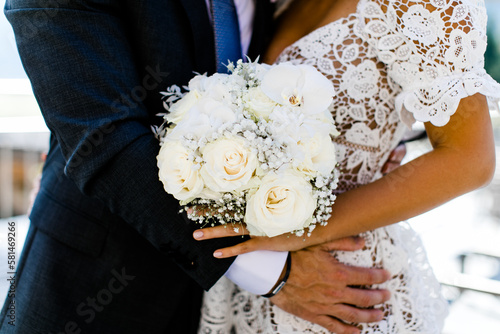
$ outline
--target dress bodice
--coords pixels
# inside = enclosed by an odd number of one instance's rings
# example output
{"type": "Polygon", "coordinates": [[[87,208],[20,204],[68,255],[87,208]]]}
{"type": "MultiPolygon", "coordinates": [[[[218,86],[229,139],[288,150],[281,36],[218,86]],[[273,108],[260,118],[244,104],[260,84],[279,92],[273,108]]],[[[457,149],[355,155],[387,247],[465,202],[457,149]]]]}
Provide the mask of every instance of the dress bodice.
{"type": "Polygon", "coordinates": [[[369,183],[380,176],[380,171],[390,152],[401,139],[405,131],[405,124],[411,126],[415,121],[430,122],[438,126],[445,125],[456,110],[461,98],[479,92],[494,98],[500,98],[500,86],[484,72],[483,56],[486,46],[486,15],[484,6],[481,1],[469,0],[417,0],[410,3],[400,0],[359,0],[356,12],[316,29],[285,49],[278,58],[277,62],[307,63],[314,66],[331,80],[336,92],[331,110],[341,135],[335,139],[338,145],[341,174],[338,191],[343,192],[361,184],[369,183]]]}

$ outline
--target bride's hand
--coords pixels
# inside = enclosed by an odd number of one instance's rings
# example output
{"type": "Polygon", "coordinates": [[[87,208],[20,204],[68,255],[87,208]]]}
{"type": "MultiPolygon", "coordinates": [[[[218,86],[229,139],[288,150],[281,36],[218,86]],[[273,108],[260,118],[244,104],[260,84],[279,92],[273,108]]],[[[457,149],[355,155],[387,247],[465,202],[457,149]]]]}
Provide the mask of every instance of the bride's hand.
{"type": "MultiPolygon", "coordinates": [[[[249,239],[233,246],[214,251],[214,257],[219,258],[227,258],[258,250],[285,251],[295,251],[319,244],[324,243],[311,236],[312,237],[305,236],[299,237],[290,233],[285,234],[270,238],[268,237],[259,237],[253,236],[249,239]]],[[[243,224],[228,224],[218,226],[200,229],[194,231],[193,236],[196,240],[205,240],[217,238],[241,236],[250,234],[243,224]]],[[[341,247],[345,244],[351,244],[353,239],[356,242],[362,242],[362,238],[344,238],[333,241],[341,247]]]]}

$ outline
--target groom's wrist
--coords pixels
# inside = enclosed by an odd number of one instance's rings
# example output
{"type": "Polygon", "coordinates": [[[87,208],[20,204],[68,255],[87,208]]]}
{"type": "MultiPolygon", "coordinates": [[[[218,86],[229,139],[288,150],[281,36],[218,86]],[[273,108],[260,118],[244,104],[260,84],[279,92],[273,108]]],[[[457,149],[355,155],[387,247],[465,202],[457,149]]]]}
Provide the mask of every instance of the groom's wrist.
{"type": "Polygon", "coordinates": [[[270,298],[274,296],[283,288],[287,281],[289,277],[292,263],[291,262],[291,254],[289,251],[287,257],[285,264],[285,265],[280,276],[278,280],[272,289],[266,294],[262,295],[262,297],[270,298]]]}
{"type": "Polygon", "coordinates": [[[256,295],[261,295],[266,294],[274,288],[282,279],[285,272],[288,252],[279,252],[262,250],[238,255],[228,270],[224,275],[241,288],[256,295]]]}

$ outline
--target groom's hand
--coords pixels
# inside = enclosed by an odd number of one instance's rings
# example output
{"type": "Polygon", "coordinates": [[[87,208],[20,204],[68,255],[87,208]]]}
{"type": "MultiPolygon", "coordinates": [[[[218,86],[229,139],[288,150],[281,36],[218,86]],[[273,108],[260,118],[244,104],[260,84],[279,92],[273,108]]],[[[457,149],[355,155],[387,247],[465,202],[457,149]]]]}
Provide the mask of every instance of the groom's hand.
{"type": "Polygon", "coordinates": [[[366,308],[381,304],[390,298],[390,293],[386,290],[372,290],[357,288],[353,286],[379,284],[385,282],[391,277],[387,271],[381,269],[353,267],[339,263],[329,252],[335,250],[355,250],[361,248],[365,242],[358,238],[346,238],[331,243],[313,247],[291,253],[292,263],[289,279],[281,291],[270,300],[282,309],[299,317],[320,325],[337,334],[352,333],[360,333],[359,329],[347,323],[357,323],[376,322],[382,320],[383,314],[381,310],[366,308]]]}

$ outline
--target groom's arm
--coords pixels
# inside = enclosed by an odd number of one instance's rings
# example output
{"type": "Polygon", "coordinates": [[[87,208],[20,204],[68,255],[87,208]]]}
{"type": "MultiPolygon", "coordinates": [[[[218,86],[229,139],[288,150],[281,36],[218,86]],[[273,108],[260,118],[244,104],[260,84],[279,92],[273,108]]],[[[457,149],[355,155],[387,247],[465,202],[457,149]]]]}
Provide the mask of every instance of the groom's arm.
{"type": "MultiPolygon", "coordinates": [[[[150,129],[151,116],[140,99],[125,104],[126,97],[141,93],[140,87],[147,89],[146,84],[151,86],[168,78],[167,69],[157,68],[153,63],[145,72],[145,76],[139,73],[129,37],[127,23],[121,19],[122,10],[120,1],[75,1],[65,0],[37,1],[7,0],[5,12],[14,29],[20,54],[45,120],[50,130],[57,138],[66,161],[65,174],[72,179],[82,192],[105,203],[110,210],[124,219],[157,248],[171,257],[204,288],[210,288],[225,272],[233,260],[222,261],[213,258],[212,251],[220,246],[220,241],[201,243],[195,241],[191,236],[195,225],[178,212],[178,202],[164,191],[157,175],[156,157],[159,146],[150,129]]],[[[234,244],[242,239],[236,239],[228,242],[234,244]]]]}

